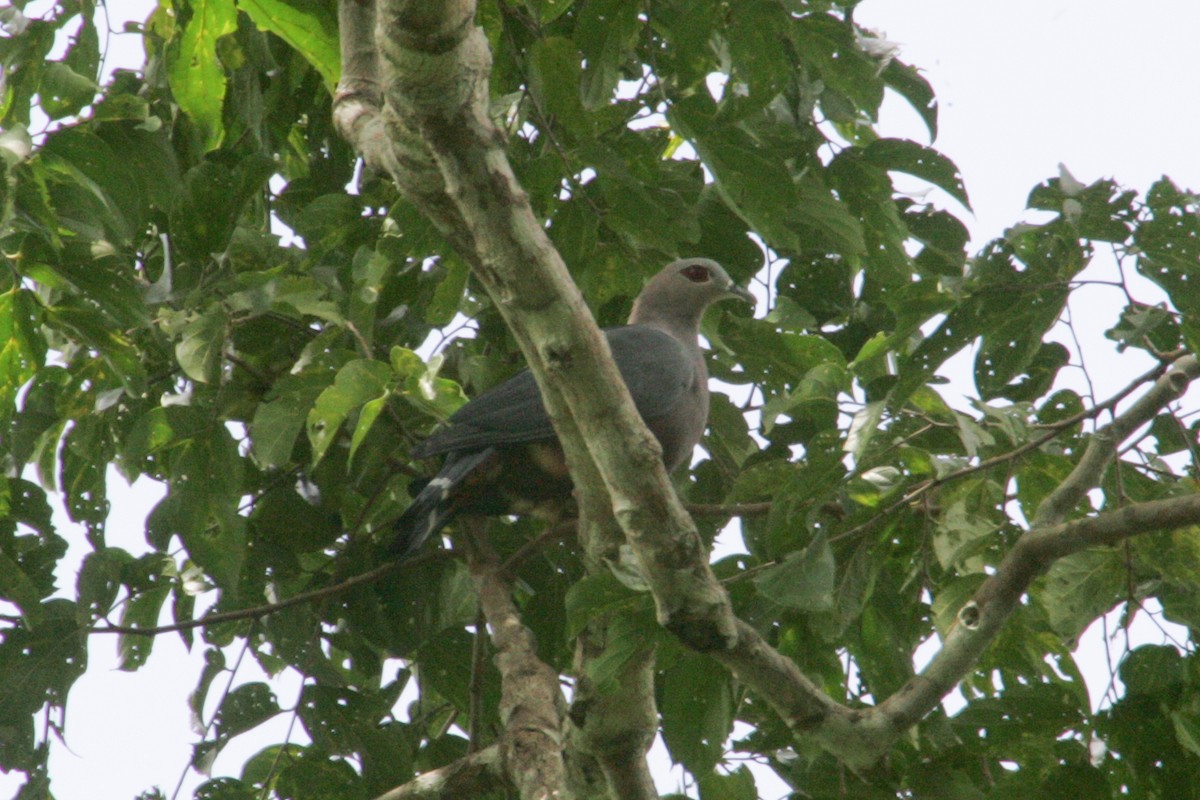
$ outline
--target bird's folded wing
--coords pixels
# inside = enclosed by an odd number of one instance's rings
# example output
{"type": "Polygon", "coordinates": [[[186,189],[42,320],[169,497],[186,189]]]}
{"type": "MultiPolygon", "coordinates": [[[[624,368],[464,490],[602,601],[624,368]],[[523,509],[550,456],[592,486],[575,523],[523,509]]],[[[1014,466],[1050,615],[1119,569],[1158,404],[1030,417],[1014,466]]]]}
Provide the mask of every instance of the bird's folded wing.
{"type": "MultiPolygon", "coordinates": [[[[447,426],[437,431],[413,450],[413,457],[423,458],[453,451],[460,451],[491,446],[552,440],[555,434],[532,373],[525,370],[475,398],[452,415],[447,426]]],[[[696,378],[695,360],[682,343],[659,329],[643,325],[632,325],[605,331],[615,362],[643,419],[653,420],[669,414],[696,378]]]]}

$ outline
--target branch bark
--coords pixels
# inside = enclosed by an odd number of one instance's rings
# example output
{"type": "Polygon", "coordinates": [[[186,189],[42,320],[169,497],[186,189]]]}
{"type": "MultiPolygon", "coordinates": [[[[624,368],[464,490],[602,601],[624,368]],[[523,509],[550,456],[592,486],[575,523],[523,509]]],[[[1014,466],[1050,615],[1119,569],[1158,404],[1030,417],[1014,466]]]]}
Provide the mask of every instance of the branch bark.
{"type": "MultiPolygon", "coordinates": [[[[616,677],[606,686],[597,686],[592,677],[592,670],[609,648],[613,622],[612,614],[591,621],[577,638],[573,669],[576,681],[569,717],[571,725],[569,732],[572,748],[595,760],[604,777],[608,797],[614,800],[652,800],[659,797],[645,757],[659,728],[655,692],[656,653],[653,645],[647,645],[628,656],[616,677]]],[[[598,574],[608,570],[608,562],[619,560],[619,551],[623,538],[610,509],[603,504],[590,505],[585,502],[580,504],[579,537],[585,566],[589,574],[598,574]]]]}
{"type": "Polygon", "coordinates": [[[1090,490],[1099,485],[1104,470],[1115,456],[1117,447],[1138,428],[1152,420],[1162,408],[1182,395],[1187,386],[1200,374],[1200,363],[1194,355],[1188,355],[1179,359],[1154,383],[1149,391],[1137,400],[1125,411],[1115,417],[1112,422],[1098,429],[1092,436],[1082,458],[1064,482],[1046,497],[1040,505],[1033,521],[1033,527],[1052,525],[1062,521],[1090,490]]]}
{"type": "Polygon", "coordinates": [[[479,796],[495,790],[497,786],[506,785],[507,781],[502,765],[501,751],[499,745],[493,745],[458,760],[444,767],[428,772],[409,782],[380,795],[376,800],[457,800],[461,798],[479,796]]]}
{"type": "Polygon", "coordinates": [[[570,732],[572,745],[595,760],[604,776],[611,800],[654,800],[658,794],[645,756],[658,730],[658,718],[654,696],[655,650],[649,645],[628,658],[609,687],[596,686],[589,675],[589,667],[605,653],[609,619],[596,621],[578,637],[575,662],[576,685],[569,715],[572,726],[570,732]]]}
{"type": "Polygon", "coordinates": [[[501,738],[501,753],[507,774],[524,800],[569,800],[574,796],[568,787],[563,752],[566,706],[558,684],[558,674],[538,657],[533,633],[524,625],[511,597],[511,586],[479,520],[466,518],[468,564],[482,611],[487,621],[497,653],[495,660],[501,679],[500,715],[504,731],[501,738]]]}

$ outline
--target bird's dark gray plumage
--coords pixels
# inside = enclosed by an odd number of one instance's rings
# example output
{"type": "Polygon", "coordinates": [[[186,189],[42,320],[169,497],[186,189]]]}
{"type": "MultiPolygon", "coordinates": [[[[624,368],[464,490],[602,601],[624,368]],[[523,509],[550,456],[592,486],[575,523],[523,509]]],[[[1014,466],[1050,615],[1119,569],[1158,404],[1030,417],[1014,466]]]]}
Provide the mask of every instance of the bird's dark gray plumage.
{"type": "MultiPolygon", "coordinates": [[[[412,450],[413,457],[447,456],[439,473],[422,487],[396,524],[398,533],[392,548],[401,558],[410,555],[460,513],[494,514],[533,513],[569,498],[572,486],[561,449],[531,372],[526,370],[473,399],[451,416],[449,423],[412,450]]],[[[694,258],[672,262],[652,279],[637,298],[628,325],[604,331],[615,362],[641,416],[662,446],[665,466],[672,471],[688,461],[707,423],[709,401],[707,371],[698,341],[700,318],[711,303],[735,296],[752,302],[754,297],[733,282],[718,263],[707,259],[694,258]]]]}

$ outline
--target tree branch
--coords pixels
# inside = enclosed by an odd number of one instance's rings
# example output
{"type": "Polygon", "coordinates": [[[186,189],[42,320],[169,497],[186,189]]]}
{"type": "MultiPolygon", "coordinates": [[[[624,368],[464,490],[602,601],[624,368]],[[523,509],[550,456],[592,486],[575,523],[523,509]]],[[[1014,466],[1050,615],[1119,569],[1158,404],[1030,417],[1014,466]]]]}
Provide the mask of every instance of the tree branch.
{"type": "Polygon", "coordinates": [[[423,774],[405,784],[380,795],[376,800],[457,800],[461,798],[481,796],[493,791],[499,786],[507,785],[507,780],[503,770],[501,754],[499,745],[493,745],[459,759],[446,766],[423,774]]]}
{"type": "Polygon", "coordinates": [[[87,628],[88,633],[152,636],[230,622],[262,617],[291,607],[336,595],[361,585],[374,582],[401,568],[408,568],[429,559],[423,557],[405,562],[389,562],[365,573],[358,574],[338,583],[311,591],[299,593],[280,601],[232,611],[209,614],[201,618],[179,623],[149,627],[124,626],[107,623],[103,626],[87,628]]]}
{"type": "Polygon", "coordinates": [[[916,723],[961,681],[1013,611],[1032,581],[1058,559],[1095,546],[1112,545],[1134,536],[1157,531],[1168,531],[1200,523],[1200,494],[1136,504],[1095,516],[1030,531],[1023,536],[958,614],[956,623],[947,636],[942,648],[926,668],[877,708],[877,713],[888,719],[893,729],[899,732],[916,723]]]}
{"type": "MultiPolygon", "coordinates": [[[[570,712],[570,742],[573,749],[594,759],[604,778],[608,796],[614,800],[651,800],[658,796],[645,756],[658,730],[658,716],[655,695],[655,647],[648,643],[627,656],[615,676],[603,686],[595,684],[592,671],[612,645],[614,615],[606,614],[590,620],[577,637],[573,671],[576,681],[570,712]]],[[[604,505],[581,502],[578,531],[584,565],[591,576],[610,571],[610,564],[620,560],[620,549],[624,539],[610,508],[604,505]]]]}
{"type": "MultiPolygon", "coordinates": [[[[499,133],[488,116],[488,74],[491,63],[485,36],[473,23],[474,3],[467,0],[424,2],[380,0],[377,35],[385,127],[396,145],[392,157],[379,159],[409,199],[425,211],[472,268],[512,330],[537,380],[582,494],[604,490],[654,592],[661,622],[699,650],[725,649],[732,645],[736,636],[729,601],[709,569],[702,542],[674,492],[661,460],[661,449],[636,412],[602,337],[508,164],[499,133]],[[586,480],[586,462],[594,460],[601,482],[586,480]]],[[[349,83],[334,108],[339,127],[367,158],[374,142],[351,123],[358,98],[349,83]]]]}
{"type": "Polygon", "coordinates": [[[890,504],[859,525],[830,537],[832,541],[845,539],[864,532],[934,489],[993,467],[1014,461],[1024,454],[1034,451],[1056,438],[1065,430],[1085,420],[1097,417],[1105,411],[1115,408],[1121,401],[1148,381],[1162,376],[1169,365],[1160,364],[1139,376],[1115,394],[1105,400],[1053,424],[1048,432],[1008,451],[983,460],[977,463],[938,477],[921,482],[890,504]]]}
{"type": "Polygon", "coordinates": [[[591,666],[605,654],[610,618],[594,620],[577,638],[574,670],[576,681],[569,717],[571,721],[570,740],[578,749],[595,759],[603,774],[611,800],[654,800],[659,796],[645,757],[659,728],[654,692],[655,650],[651,644],[629,656],[609,686],[596,686],[590,675],[591,666]]]}
{"type": "Polygon", "coordinates": [[[1091,489],[1099,485],[1104,469],[1115,455],[1117,446],[1138,428],[1151,421],[1159,411],[1182,394],[1187,387],[1200,373],[1200,363],[1194,355],[1188,355],[1177,360],[1153,385],[1149,391],[1107,425],[1100,428],[1094,433],[1080,461],[1064,481],[1042,501],[1032,523],[1036,528],[1060,523],[1091,489]]]}
{"type": "Polygon", "coordinates": [[[1141,398],[1094,434],[1084,454],[1069,476],[1040,505],[1033,528],[1023,536],[957,615],[957,621],[940,650],[923,672],[878,706],[878,713],[886,717],[897,732],[905,729],[930,711],[969,672],[1035,577],[1042,573],[1054,560],[1093,546],[1113,543],[1151,530],[1169,530],[1200,522],[1200,495],[1142,503],[1067,523],[1060,522],[1100,480],[1119,443],[1180,395],[1200,373],[1200,364],[1194,356],[1184,356],[1169,368],[1141,398]]]}
{"type": "Polygon", "coordinates": [[[523,800],[568,799],[574,795],[568,788],[563,753],[565,705],[559,686],[557,673],[538,658],[533,633],[525,627],[511,598],[511,586],[503,575],[501,565],[478,518],[463,518],[468,540],[468,564],[482,611],[491,630],[491,637],[497,652],[495,659],[501,678],[500,713],[504,731],[500,742],[504,768],[523,800]]]}

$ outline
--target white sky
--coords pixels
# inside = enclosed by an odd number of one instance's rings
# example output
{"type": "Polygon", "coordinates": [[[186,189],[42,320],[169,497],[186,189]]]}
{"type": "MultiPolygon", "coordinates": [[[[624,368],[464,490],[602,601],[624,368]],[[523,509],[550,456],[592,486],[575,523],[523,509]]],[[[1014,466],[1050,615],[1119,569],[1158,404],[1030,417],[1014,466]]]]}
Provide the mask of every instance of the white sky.
{"type": "MultiPolygon", "coordinates": [[[[959,165],[975,208],[975,217],[964,217],[978,244],[1023,218],[1024,199],[1036,183],[1055,174],[1060,161],[1084,184],[1105,176],[1142,191],[1165,172],[1183,186],[1200,190],[1200,95],[1195,65],[1195,36],[1200,30],[1200,4],[1186,0],[1145,0],[1136,4],[1114,0],[865,0],[855,18],[902,45],[901,59],[921,67],[940,99],[940,136],[935,146],[959,165]]],[[[199,650],[189,656],[176,636],[161,637],[147,666],[132,675],[116,671],[115,638],[97,637],[91,642],[89,670],[73,688],[68,709],[66,746],[56,743],[51,763],[54,789],[59,800],[131,798],[155,784],[170,796],[184,771],[196,734],[191,730],[186,701],[200,671],[199,650]]],[[[155,500],[148,492],[126,490],[115,480],[110,543],[143,551],[142,520],[155,500]]],[[[287,719],[280,718],[260,737],[240,737],[216,763],[214,774],[237,774],[242,762],[265,742],[281,741],[287,719]]],[[[926,141],[920,121],[900,103],[888,102],[880,125],[883,134],[926,141]]],[[[1111,294],[1101,293],[1081,304],[1073,303],[1077,323],[1089,319],[1100,332],[1110,324],[1117,310],[1111,294]]],[[[153,4],[147,0],[109,0],[113,15],[141,19],[153,4]]],[[[1107,371],[1089,363],[1118,387],[1142,367],[1107,371]]],[[[294,679],[277,690],[281,704],[289,707],[297,697],[294,679]]],[[[782,787],[759,784],[762,797],[773,800],[787,793],[782,787]]],[[[71,541],[82,541],[82,534],[60,519],[60,532],[71,541]]],[[[678,790],[678,773],[662,776],[661,791],[678,790]]],[[[203,779],[187,772],[181,798],[203,779]]],[[[0,775],[0,792],[14,791],[19,782],[0,775]]],[[[1093,667],[1107,677],[1102,654],[1093,667]]],[[[62,574],[61,584],[73,586],[74,574],[62,574]]],[[[121,37],[136,49],[137,39],[121,37]]]]}

